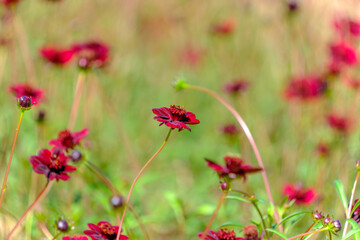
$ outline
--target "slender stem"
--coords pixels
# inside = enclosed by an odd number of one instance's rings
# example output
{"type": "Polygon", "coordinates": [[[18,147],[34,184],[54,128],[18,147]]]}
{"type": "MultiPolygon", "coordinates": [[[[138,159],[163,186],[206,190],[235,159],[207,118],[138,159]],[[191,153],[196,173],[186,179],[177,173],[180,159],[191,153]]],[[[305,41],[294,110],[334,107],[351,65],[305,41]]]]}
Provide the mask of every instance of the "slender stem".
{"type": "Polygon", "coordinates": [[[115,195],[119,194],[119,193],[112,183],[105,175],[96,165],[91,162],[87,160],[86,159],[86,164],[89,169],[94,172],[94,174],[98,176],[110,190],[111,191],[113,195],[115,195]]]}
{"type": "Polygon", "coordinates": [[[332,240],[332,236],[331,231],[328,231],[329,236],[329,240],[332,240]]]}
{"type": "Polygon", "coordinates": [[[308,235],[317,233],[322,232],[328,230],[328,227],[325,228],[313,231],[300,234],[287,239],[285,240],[290,240],[298,238],[303,236],[307,236],[308,235]]]}
{"type": "Polygon", "coordinates": [[[212,224],[216,217],[219,211],[219,210],[223,203],[227,195],[227,192],[223,192],[221,196],[217,206],[210,219],[207,225],[206,226],[205,230],[204,230],[202,235],[201,235],[200,239],[205,239],[210,229],[212,224]]]}
{"type": "MultiPolygon", "coordinates": [[[[243,130],[253,150],[259,165],[263,170],[262,175],[266,191],[270,202],[274,207],[274,214],[277,224],[279,224],[280,220],[271,192],[270,185],[267,176],[266,170],[262,160],[261,156],[254,139],[248,127],[245,122],[240,115],[229,103],[216,93],[215,92],[208,89],[196,86],[191,85],[187,85],[186,88],[203,92],[208,94],[214,97],[224,105],[233,115],[236,119],[243,130]]],[[[279,228],[282,233],[282,226],[280,224],[279,228]]]]}
{"type": "MultiPolygon", "coordinates": [[[[305,231],[305,233],[309,232],[311,229],[316,223],[314,221],[309,228],[305,231]]],[[[301,240],[305,237],[303,236],[299,239],[301,240]]]]}
{"type": "Polygon", "coordinates": [[[116,240],[119,240],[122,226],[126,212],[129,202],[131,194],[137,181],[147,167],[153,160],[159,154],[166,144],[169,138],[172,131],[172,129],[170,129],[163,143],[159,149],[157,151],[147,162],[139,172],[137,176],[135,178],[130,188],[127,198],[122,215],[119,226],[119,230],[117,235],[116,240]]]}
{"type": "Polygon", "coordinates": [[[132,205],[130,204],[128,204],[129,209],[132,213],[137,221],[140,227],[141,228],[146,240],[150,240],[149,234],[148,233],[139,216],[135,211],[132,205]]]}
{"type": "Polygon", "coordinates": [[[11,151],[8,163],[2,186],[0,198],[0,211],[1,209],[2,201],[3,199],[7,181],[8,176],[11,164],[14,151],[18,135],[22,121],[24,113],[22,110],[20,116],[14,139],[11,151]]]}
{"type": "Polygon", "coordinates": [[[61,232],[57,233],[52,239],[52,240],[56,240],[61,234],[61,232]]]}
{"type": "Polygon", "coordinates": [[[80,103],[82,92],[86,76],[86,74],[84,71],[80,71],[77,79],[77,83],[74,95],[74,97],[71,111],[68,125],[68,129],[72,130],[73,129],[76,122],[76,121],[78,110],[80,103]]]}
{"type": "Polygon", "coordinates": [[[47,193],[46,191],[50,185],[48,180],[47,182],[42,190],[34,201],[24,213],[21,217],[17,222],[16,224],[8,235],[6,239],[7,240],[9,240],[17,228],[23,221],[29,212],[35,207],[37,203],[39,203],[46,194],[43,193],[47,193]]]}
{"type": "MultiPolygon", "coordinates": [[[[351,212],[352,208],[351,208],[353,201],[356,188],[356,187],[358,180],[360,172],[360,171],[357,171],[357,172],[353,187],[350,199],[348,209],[346,216],[346,219],[350,219],[351,217],[351,212]]],[[[347,221],[346,220],[345,224],[342,237],[344,237],[346,234],[349,222],[347,221]]]]}
{"type": "Polygon", "coordinates": [[[46,226],[45,223],[41,222],[39,222],[39,225],[38,223],[40,229],[44,235],[45,235],[47,239],[52,239],[53,236],[52,235],[46,226]]]}

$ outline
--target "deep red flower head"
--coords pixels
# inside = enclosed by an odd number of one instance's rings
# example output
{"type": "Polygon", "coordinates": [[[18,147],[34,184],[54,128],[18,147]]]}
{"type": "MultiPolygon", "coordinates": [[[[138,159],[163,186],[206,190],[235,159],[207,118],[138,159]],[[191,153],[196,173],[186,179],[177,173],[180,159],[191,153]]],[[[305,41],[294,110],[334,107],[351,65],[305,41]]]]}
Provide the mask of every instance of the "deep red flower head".
{"type": "Polygon", "coordinates": [[[249,83],[245,80],[240,79],[236,79],[232,81],[234,82],[228,83],[224,86],[224,91],[230,94],[235,94],[240,93],[248,89],[249,83]]]}
{"type": "Polygon", "coordinates": [[[239,133],[239,130],[236,125],[232,124],[228,124],[223,126],[222,126],[220,130],[221,130],[222,133],[230,136],[233,136],[239,133]]]}
{"type": "Polygon", "coordinates": [[[344,41],[337,43],[331,45],[330,48],[331,53],[332,61],[335,62],[341,63],[345,65],[355,65],[358,61],[357,57],[356,48],[354,47],[350,44],[344,41]]]}
{"type": "Polygon", "coordinates": [[[43,100],[43,90],[35,88],[27,84],[16,84],[10,87],[9,86],[9,91],[17,98],[19,98],[23,96],[31,97],[33,105],[35,105],[39,103],[43,100]]]}
{"type": "MultiPolygon", "coordinates": [[[[358,223],[360,223],[360,206],[356,208],[351,217],[351,218],[357,222],[358,223]]],[[[360,199],[356,199],[354,202],[354,203],[351,208],[352,211],[355,205],[358,201],[360,199]]]]}
{"type": "Polygon", "coordinates": [[[66,64],[66,63],[70,62],[75,52],[73,49],[61,49],[54,47],[44,47],[40,49],[40,53],[43,58],[53,64],[61,66],[66,64]]]}
{"type": "Polygon", "coordinates": [[[72,133],[68,130],[66,129],[60,132],[59,131],[58,138],[56,139],[50,140],[48,144],[55,146],[53,147],[59,149],[62,151],[68,152],[69,149],[74,149],[74,147],[80,144],[81,140],[87,136],[88,134],[88,130],[87,128],[78,132],[74,132],[72,133]]]}
{"type": "Polygon", "coordinates": [[[68,165],[68,161],[69,157],[65,156],[63,152],[62,152],[57,149],[51,151],[47,149],[44,149],[39,152],[39,155],[35,156],[31,156],[29,160],[32,165],[35,172],[40,174],[44,174],[47,178],[50,181],[54,179],[67,181],[70,177],[67,173],[71,172],[76,171],[76,167],[68,165]]]}
{"type": "Polygon", "coordinates": [[[99,42],[93,41],[91,42],[84,43],[80,44],[77,44],[73,45],[72,49],[77,55],[79,59],[79,63],[80,67],[87,68],[93,67],[96,68],[100,68],[105,66],[108,60],[109,56],[109,47],[104,44],[99,42]]]}
{"type": "Polygon", "coordinates": [[[187,46],[187,47],[181,50],[179,54],[179,61],[185,65],[193,66],[196,67],[201,61],[203,57],[204,53],[204,52],[202,49],[196,48],[192,46],[187,46]]]}
{"type": "Polygon", "coordinates": [[[334,113],[326,116],[327,120],[328,123],[330,127],[340,132],[346,133],[349,131],[350,127],[350,120],[347,118],[334,113]]]}
{"type": "Polygon", "coordinates": [[[291,80],[285,91],[285,95],[288,99],[292,99],[309,100],[317,98],[323,95],[327,87],[327,83],[319,77],[313,76],[309,75],[311,76],[309,76],[294,78],[291,80]]]}
{"type": "Polygon", "coordinates": [[[348,35],[354,36],[355,37],[359,37],[360,35],[360,21],[358,21],[348,18],[343,18],[335,20],[334,25],[336,30],[340,33],[341,37],[345,37],[348,35]]]}
{"type": "Polygon", "coordinates": [[[233,33],[236,27],[236,22],[232,19],[228,19],[224,21],[216,24],[212,26],[212,33],[220,35],[228,35],[233,33]]]}
{"type": "Polygon", "coordinates": [[[243,231],[245,238],[242,238],[242,240],[261,240],[261,238],[257,235],[259,235],[255,225],[249,225],[244,227],[243,231]]]}
{"type": "Polygon", "coordinates": [[[13,6],[19,3],[21,1],[19,0],[2,0],[1,3],[7,7],[13,6]]]}
{"type": "Polygon", "coordinates": [[[243,163],[243,159],[239,157],[233,156],[224,156],[225,166],[218,165],[218,164],[210,160],[206,159],[207,165],[213,169],[218,173],[220,177],[224,177],[227,176],[232,179],[235,179],[236,177],[243,178],[246,180],[246,174],[254,173],[262,171],[262,168],[257,168],[243,163]]]}
{"type": "Polygon", "coordinates": [[[65,236],[61,239],[64,240],[88,240],[88,237],[81,235],[76,235],[71,237],[69,236],[65,236]]]}
{"type": "MultiPolygon", "coordinates": [[[[92,230],[86,230],[83,232],[93,240],[114,240],[116,239],[119,228],[118,226],[112,226],[109,222],[105,221],[99,221],[97,225],[90,223],[89,222],[88,227],[92,230]]],[[[120,240],[128,240],[128,237],[124,235],[120,235],[120,240]]]]}
{"type": "Polygon", "coordinates": [[[181,131],[185,128],[186,129],[190,131],[191,131],[190,127],[187,125],[190,125],[199,124],[200,122],[192,112],[190,112],[186,111],[183,107],[174,105],[171,105],[170,108],[165,107],[152,109],[153,113],[156,115],[154,119],[162,123],[158,126],[160,126],[164,124],[169,127],[173,129],[178,128],[180,132],[181,131]]]}
{"type": "Polygon", "coordinates": [[[315,192],[314,190],[310,188],[306,188],[301,184],[294,185],[290,184],[285,184],[284,188],[283,189],[283,194],[287,196],[288,196],[289,200],[291,200],[295,199],[295,204],[302,205],[306,205],[312,203],[315,199],[315,192]]]}
{"type": "MultiPolygon", "coordinates": [[[[216,232],[212,230],[211,229],[205,238],[205,240],[241,240],[244,238],[236,237],[236,236],[235,232],[224,228],[225,229],[221,229],[216,232]]],[[[198,235],[200,239],[203,235],[203,233],[200,233],[198,235]]]]}

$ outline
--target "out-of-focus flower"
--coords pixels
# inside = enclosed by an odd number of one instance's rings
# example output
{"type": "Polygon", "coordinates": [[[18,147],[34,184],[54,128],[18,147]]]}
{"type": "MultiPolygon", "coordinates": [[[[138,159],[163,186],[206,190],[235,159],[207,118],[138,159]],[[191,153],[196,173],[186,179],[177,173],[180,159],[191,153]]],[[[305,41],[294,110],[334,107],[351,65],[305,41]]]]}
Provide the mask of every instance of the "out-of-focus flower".
{"type": "Polygon", "coordinates": [[[19,98],[23,96],[31,97],[33,105],[35,105],[39,103],[43,100],[43,94],[44,96],[43,90],[35,88],[30,85],[26,84],[16,84],[12,86],[9,89],[10,92],[15,95],[16,98],[19,98]]]}
{"type": "Polygon", "coordinates": [[[9,7],[14,6],[20,2],[20,0],[2,0],[1,3],[7,7],[9,7]]]}
{"type": "Polygon", "coordinates": [[[360,21],[351,19],[349,18],[339,18],[341,19],[336,19],[334,22],[334,26],[337,31],[339,32],[342,37],[349,35],[356,37],[359,37],[360,35],[360,21]]]}
{"type": "MultiPolygon", "coordinates": [[[[225,228],[223,229],[221,229],[216,232],[212,230],[210,230],[204,239],[207,240],[242,240],[245,238],[236,237],[236,235],[234,231],[229,230],[225,228]]],[[[198,234],[199,238],[203,238],[203,233],[200,233],[198,234]]]]}
{"type": "Polygon", "coordinates": [[[105,66],[108,60],[109,56],[109,50],[108,46],[102,43],[93,41],[94,42],[88,42],[80,44],[77,44],[73,45],[72,49],[76,54],[78,57],[78,65],[79,67],[84,69],[93,68],[100,68],[105,66]]]}
{"type": "Polygon", "coordinates": [[[227,35],[231,34],[235,31],[236,25],[236,23],[234,19],[229,19],[231,18],[227,19],[222,22],[217,23],[212,26],[211,28],[211,32],[218,35],[227,35]]]}
{"type": "Polygon", "coordinates": [[[289,184],[285,184],[284,188],[283,189],[283,194],[287,196],[288,196],[289,200],[295,200],[295,204],[300,205],[306,205],[312,203],[315,199],[316,195],[314,190],[310,188],[306,188],[301,184],[295,184],[297,185],[289,184]]]}
{"type": "Polygon", "coordinates": [[[289,99],[293,99],[308,100],[317,98],[323,95],[325,91],[327,88],[327,83],[322,78],[315,76],[310,75],[310,76],[301,77],[293,78],[290,82],[285,91],[285,96],[289,99]]]}
{"type": "Polygon", "coordinates": [[[61,66],[62,66],[71,61],[73,56],[74,56],[75,52],[73,49],[61,49],[54,47],[44,47],[40,49],[40,53],[43,58],[49,62],[56,65],[61,66]]]}
{"type": "Polygon", "coordinates": [[[323,157],[325,157],[329,155],[330,151],[329,146],[326,144],[322,142],[321,142],[317,144],[316,150],[319,155],[323,157]]]}
{"type": "MultiPolygon", "coordinates": [[[[91,230],[85,230],[84,233],[92,239],[95,240],[114,240],[116,239],[119,228],[118,226],[112,226],[109,222],[105,221],[101,221],[96,225],[91,223],[87,224],[90,229],[91,230]]],[[[124,235],[121,235],[119,239],[122,240],[128,240],[128,237],[124,235]]]]}
{"type": "Polygon", "coordinates": [[[192,112],[190,112],[186,111],[183,107],[174,105],[171,105],[170,108],[165,107],[152,109],[153,113],[156,115],[154,119],[162,123],[158,126],[160,126],[164,124],[169,127],[173,129],[178,128],[180,132],[181,131],[185,128],[186,129],[190,131],[191,131],[190,127],[187,125],[190,125],[199,124],[200,122],[192,112]]]}
{"type": "Polygon", "coordinates": [[[195,67],[200,63],[204,55],[204,51],[202,49],[196,48],[193,46],[188,46],[186,47],[180,51],[179,56],[179,60],[182,64],[195,67]]]}
{"type": "Polygon", "coordinates": [[[343,133],[347,133],[349,131],[350,127],[350,120],[347,118],[343,116],[338,115],[338,114],[333,113],[326,116],[327,121],[330,127],[338,131],[343,133]]]}
{"type": "Polygon", "coordinates": [[[245,238],[241,238],[241,240],[261,240],[261,238],[260,238],[257,230],[255,225],[248,225],[250,226],[245,226],[243,230],[245,238]]]}
{"type": "Polygon", "coordinates": [[[222,166],[208,159],[205,159],[207,163],[208,166],[216,171],[220,177],[228,177],[231,179],[235,179],[236,177],[243,178],[246,180],[246,175],[252,173],[254,173],[262,171],[262,168],[253,167],[253,166],[245,164],[242,158],[234,156],[224,156],[225,166],[222,166]]]}
{"type": "MultiPolygon", "coordinates": [[[[351,217],[354,220],[358,223],[360,223],[360,206],[356,208],[353,213],[351,217]]],[[[359,200],[360,199],[356,199],[354,202],[354,204],[352,206],[352,210],[353,212],[353,208],[355,207],[355,205],[359,200]]]]}
{"type": "Polygon", "coordinates": [[[228,83],[224,86],[224,91],[230,94],[237,94],[243,92],[248,89],[249,85],[249,84],[246,80],[240,79],[234,79],[232,82],[228,83]]]}
{"type": "Polygon", "coordinates": [[[74,132],[72,133],[68,130],[67,129],[60,132],[59,131],[58,138],[49,141],[49,145],[53,145],[55,149],[56,148],[62,151],[66,151],[66,152],[70,149],[74,149],[75,146],[79,145],[82,140],[88,135],[88,130],[87,128],[78,132],[74,132]]]}
{"type": "Polygon", "coordinates": [[[344,83],[348,86],[356,90],[358,90],[360,87],[360,80],[358,79],[351,78],[347,77],[344,78],[344,83]]]}
{"type": "Polygon", "coordinates": [[[294,12],[298,9],[299,5],[299,4],[298,0],[287,0],[287,2],[286,0],[289,11],[294,12]]]}
{"type": "Polygon", "coordinates": [[[65,153],[55,150],[51,151],[47,149],[44,149],[39,152],[39,155],[35,156],[31,156],[29,160],[32,165],[35,172],[40,174],[44,174],[50,182],[53,179],[66,181],[71,177],[67,174],[70,172],[76,171],[76,167],[68,165],[68,157],[63,154],[65,153]]]}
{"type": "Polygon", "coordinates": [[[330,46],[330,50],[332,59],[333,62],[351,66],[357,64],[358,59],[357,58],[356,48],[351,45],[351,44],[344,41],[340,41],[342,42],[335,43],[330,46]]]}
{"type": "Polygon", "coordinates": [[[75,235],[71,237],[69,236],[65,236],[61,239],[64,240],[88,240],[88,237],[81,235],[75,235]]]}
{"type": "Polygon", "coordinates": [[[229,136],[233,136],[239,133],[239,130],[236,125],[232,124],[228,124],[223,126],[220,128],[220,131],[224,134],[229,136]]]}

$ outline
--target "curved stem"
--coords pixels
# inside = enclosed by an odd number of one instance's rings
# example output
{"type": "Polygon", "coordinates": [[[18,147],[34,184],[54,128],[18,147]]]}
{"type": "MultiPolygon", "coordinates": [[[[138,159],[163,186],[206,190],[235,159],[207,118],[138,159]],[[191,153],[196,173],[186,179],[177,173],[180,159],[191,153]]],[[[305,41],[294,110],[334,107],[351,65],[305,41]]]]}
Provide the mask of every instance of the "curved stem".
{"type": "MultiPolygon", "coordinates": [[[[305,231],[305,233],[309,232],[311,229],[316,223],[314,221],[309,228],[305,231]]],[[[305,237],[303,236],[299,239],[301,240],[305,237]]]]}
{"type": "Polygon", "coordinates": [[[122,226],[126,212],[129,202],[131,194],[137,181],[147,167],[153,160],[159,154],[166,144],[169,138],[172,131],[172,129],[170,129],[163,143],[159,149],[157,151],[147,162],[139,172],[137,176],[135,178],[130,188],[127,198],[124,208],[122,216],[120,221],[118,234],[117,235],[116,240],[119,240],[122,226]]]}
{"type": "Polygon", "coordinates": [[[51,186],[49,181],[47,181],[46,185],[44,187],[37,197],[34,201],[24,213],[10,232],[7,237],[6,240],[9,240],[17,228],[23,221],[29,212],[35,207],[37,203],[41,201],[42,197],[46,195],[45,193],[49,186],[51,186]]]}
{"type": "Polygon", "coordinates": [[[115,195],[119,194],[119,193],[115,187],[112,183],[105,175],[96,165],[91,162],[87,160],[85,162],[87,167],[104,182],[105,185],[109,188],[113,195],[115,195]]]}
{"type": "Polygon", "coordinates": [[[131,211],[137,221],[140,227],[141,228],[146,240],[150,240],[149,234],[148,233],[139,216],[136,212],[131,204],[128,204],[128,209],[129,207],[130,213],[131,211]]]}
{"type": "MultiPolygon", "coordinates": [[[[351,208],[353,201],[355,192],[360,172],[360,171],[357,171],[356,178],[355,178],[353,187],[349,203],[348,210],[346,215],[346,219],[350,219],[351,218],[351,214],[352,206],[351,208]]],[[[342,237],[344,237],[346,234],[349,222],[347,221],[346,220],[345,224],[342,237]]]]}
{"type": "MultiPolygon", "coordinates": [[[[279,224],[280,220],[271,192],[270,185],[267,176],[266,170],[262,160],[261,156],[254,139],[248,127],[245,122],[240,115],[229,103],[216,93],[215,92],[205,88],[191,85],[186,85],[186,88],[203,92],[208,94],[212,96],[222,103],[233,115],[243,130],[254,152],[256,158],[260,167],[263,169],[262,174],[263,179],[268,198],[270,202],[274,207],[274,216],[277,223],[278,224],[279,224]]],[[[280,224],[279,228],[282,233],[282,226],[280,224]]]]}
{"type": "Polygon", "coordinates": [[[3,199],[6,186],[8,176],[11,164],[14,151],[18,135],[20,128],[24,113],[22,110],[20,116],[14,139],[11,151],[8,163],[2,186],[0,198],[0,211],[1,209],[2,201],[3,199]]]}
{"type": "Polygon", "coordinates": [[[74,95],[74,97],[71,111],[68,125],[68,129],[72,130],[73,129],[76,122],[77,115],[82,93],[82,91],[84,84],[86,76],[86,74],[84,71],[80,71],[77,79],[77,83],[74,95]]]}
{"type": "Polygon", "coordinates": [[[321,232],[328,230],[328,227],[321,229],[305,233],[300,234],[287,239],[285,240],[290,240],[305,236],[312,234],[313,234],[321,232]]]}
{"type": "Polygon", "coordinates": [[[221,196],[217,206],[210,219],[207,225],[200,238],[201,239],[205,239],[211,227],[211,226],[217,215],[219,210],[223,203],[227,195],[227,192],[223,192],[221,196]]]}

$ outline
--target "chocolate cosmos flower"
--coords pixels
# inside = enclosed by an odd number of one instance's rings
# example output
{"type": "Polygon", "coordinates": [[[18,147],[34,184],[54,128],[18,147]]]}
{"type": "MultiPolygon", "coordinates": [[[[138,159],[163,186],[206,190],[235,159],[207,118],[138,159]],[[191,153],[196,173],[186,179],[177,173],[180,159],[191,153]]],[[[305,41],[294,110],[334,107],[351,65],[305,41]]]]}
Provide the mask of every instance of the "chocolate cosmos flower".
{"type": "Polygon", "coordinates": [[[310,188],[306,188],[301,184],[294,185],[290,184],[285,184],[283,191],[284,195],[288,196],[289,200],[291,200],[295,199],[295,204],[302,205],[304,205],[312,203],[315,199],[315,192],[314,190],[310,188]]]}
{"type": "MultiPolygon", "coordinates": [[[[97,225],[90,223],[89,222],[88,227],[92,230],[86,230],[83,232],[93,240],[114,240],[116,239],[119,228],[118,226],[112,226],[109,222],[105,221],[99,221],[97,225]]],[[[122,240],[128,240],[128,237],[124,235],[121,235],[119,239],[122,240]]]]}
{"type": "Polygon", "coordinates": [[[323,95],[327,87],[327,83],[319,77],[318,77],[310,75],[309,76],[299,77],[293,78],[290,82],[285,91],[285,96],[289,99],[293,99],[308,100],[317,98],[323,95]]]}
{"type": "Polygon", "coordinates": [[[72,58],[75,52],[74,50],[70,49],[61,49],[53,47],[43,47],[40,51],[41,56],[46,60],[51,63],[56,65],[61,66],[69,62],[72,58]]]}
{"type": "Polygon", "coordinates": [[[30,162],[33,166],[34,172],[45,175],[49,181],[53,180],[53,179],[66,181],[71,177],[67,173],[71,172],[76,171],[76,168],[67,164],[69,157],[65,156],[63,152],[57,151],[56,149],[51,151],[47,149],[44,149],[39,152],[39,155],[30,157],[30,162]]]}
{"type": "Polygon", "coordinates": [[[229,178],[234,179],[237,177],[246,179],[246,174],[254,173],[262,171],[262,168],[257,168],[243,163],[243,159],[239,157],[229,156],[225,156],[224,158],[225,164],[226,162],[225,166],[218,165],[218,164],[210,160],[206,159],[207,165],[213,169],[218,173],[220,177],[224,177],[228,176],[229,178]]]}
{"type": "Polygon", "coordinates": [[[55,147],[61,151],[66,151],[66,152],[70,149],[74,149],[75,146],[79,145],[82,139],[88,135],[88,129],[84,129],[78,132],[74,132],[72,133],[68,130],[67,129],[60,132],[59,131],[58,138],[49,141],[49,145],[54,145],[54,149],[55,147]]]}
{"type": "Polygon", "coordinates": [[[19,98],[23,96],[31,97],[33,105],[35,105],[42,101],[43,97],[43,90],[35,88],[27,84],[18,84],[11,86],[9,89],[11,93],[15,95],[16,98],[19,98]]]}
{"type": "Polygon", "coordinates": [[[200,122],[192,112],[188,112],[182,107],[174,105],[171,105],[170,108],[165,107],[152,109],[153,113],[158,116],[153,117],[155,118],[154,119],[162,123],[158,126],[160,126],[164,124],[169,127],[173,129],[178,128],[180,132],[181,131],[185,128],[186,129],[190,131],[191,131],[190,127],[187,125],[190,125],[199,124],[200,122]]]}
{"type": "Polygon", "coordinates": [[[104,67],[109,57],[108,55],[109,49],[105,44],[99,42],[93,41],[92,42],[88,42],[80,44],[75,44],[72,48],[79,58],[79,66],[83,68],[92,68],[90,67],[99,68],[104,67]]]}
{"type": "MultiPolygon", "coordinates": [[[[236,237],[236,235],[234,231],[231,231],[225,228],[223,229],[221,229],[216,232],[212,230],[211,229],[205,238],[205,240],[242,240],[245,238],[236,237]]],[[[201,238],[203,234],[201,233],[198,234],[199,238],[201,238]]]]}

